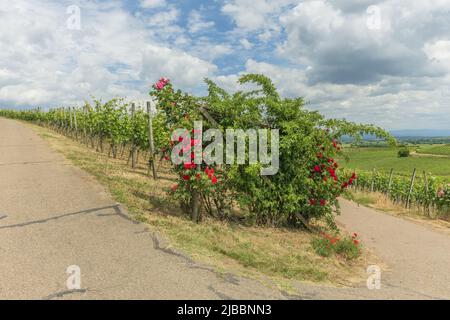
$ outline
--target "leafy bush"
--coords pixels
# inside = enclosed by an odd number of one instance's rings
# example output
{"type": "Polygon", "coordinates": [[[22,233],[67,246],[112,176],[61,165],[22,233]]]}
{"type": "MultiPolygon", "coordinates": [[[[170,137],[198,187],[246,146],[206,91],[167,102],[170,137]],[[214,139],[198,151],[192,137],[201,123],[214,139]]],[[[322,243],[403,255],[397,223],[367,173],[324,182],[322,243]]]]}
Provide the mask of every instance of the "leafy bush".
{"type": "MultiPolygon", "coordinates": [[[[338,208],[338,196],[352,183],[356,176],[346,179],[339,176],[339,166],[335,158],[343,153],[339,138],[345,134],[359,138],[363,134],[373,134],[391,141],[390,135],[380,128],[367,125],[358,125],[342,120],[326,120],[319,114],[304,109],[304,100],[300,98],[285,99],[281,98],[270,80],[262,75],[245,75],[239,80],[240,84],[253,84],[260,88],[249,92],[239,91],[231,95],[210,80],[206,80],[208,87],[208,96],[198,98],[174,89],[170,81],[164,78],[154,85],[151,94],[158,102],[159,109],[163,111],[169,131],[179,128],[193,129],[193,121],[204,119],[200,107],[204,108],[214,117],[215,123],[207,122],[204,129],[215,128],[224,131],[229,128],[242,129],[279,129],[279,139],[280,167],[277,174],[270,176],[260,176],[261,165],[238,164],[215,166],[211,169],[221,174],[216,178],[220,181],[215,188],[200,182],[208,180],[197,176],[193,179],[193,173],[202,175],[208,168],[205,163],[188,169],[175,166],[180,178],[174,194],[183,200],[189,211],[196,202],[195,196],[204,199],[203,204],[213,204],[214,209],[208,208],[208,212],[219,217],[231,211],[233,201],[237,202],[250,219],[259,224],[276,226],[283,225],[297,226],[302,225],[301,221],[308,221],[313,218],[326,220],[330,226],[334,226],[333,210],[338,208]],[[220,192],[214,192],[220,186],[220,192]]],[[[165,149],[169,152],[173,146],[168,144],[165,149]]]]}
{"type": "Polygon", "coordinates": [[[409,157],[410,155],[410,150],[407,148],[401,148],[398,152],[398,157],[403,158],[409,157]]]}

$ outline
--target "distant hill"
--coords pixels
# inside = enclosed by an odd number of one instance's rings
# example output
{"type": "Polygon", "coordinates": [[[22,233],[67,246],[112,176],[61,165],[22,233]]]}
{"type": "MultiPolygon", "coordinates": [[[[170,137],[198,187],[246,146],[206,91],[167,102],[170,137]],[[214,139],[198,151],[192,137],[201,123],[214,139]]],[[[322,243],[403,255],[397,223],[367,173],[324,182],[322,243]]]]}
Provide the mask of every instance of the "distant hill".
{"type": "Polygon", "coordinates": [[[417,130],[411,129],[409,130],[395,130],[391,131],[391,134],[396,137],[400,138],[401,137],[450,137],[450,129],[448,130],[443,130],[425,129],[417,130]]]}
{"type": "MultiPolygon", "coordinates": [[[[450,144],[450,130],[418,129],[420,130],[412,129],[408,130],[395,130],[389,131],[398,141],[402,143],[413,144],[450,144]]],[[[363,135],[363,141],[358,143],[358,145],[363,146],[385,146],[386,144],[384,140],[371,135],[363,135]]],[[[340,137],[344,143],[353,143],[356,141],[354,139],[348,136],[340,137]]]]}

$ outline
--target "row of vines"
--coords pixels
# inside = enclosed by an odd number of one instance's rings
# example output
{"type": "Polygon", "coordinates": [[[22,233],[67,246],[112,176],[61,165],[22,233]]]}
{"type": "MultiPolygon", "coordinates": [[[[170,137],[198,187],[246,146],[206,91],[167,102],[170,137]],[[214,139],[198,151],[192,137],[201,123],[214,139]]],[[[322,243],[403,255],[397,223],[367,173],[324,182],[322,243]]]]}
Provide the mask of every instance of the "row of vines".
{"type": "MultiPolygon", "coordinates": [[[[75,138],[100,152],[107,151],[112,157],[117,158],[119,154],[123,157],[125,152],[130,157],[140,151],[143,152],[148,151],[150,146],[150,141],[148,137],[149,131],[149,112],[143,107],[135,107],[134,104],[125,103],[124,99],[113,99],[103,104],[100,100],[94,100],[93,103],[86,103],[83,107],[75,108],[56,108],[42,113],[40,108],[24,111],[0,110],[0,115],[5,117],[35,122],[37,124],[49,127],[65,135],[75,138]]],[[[161,124],[160,117],[155,117],[152,121],[153,126],[155,126],[154,143],[160,146],[163,132],[161,124]]]]}
{"type": "Polygon", "coordinates": [[[359,172],[357,181],[353,187],[371,192],[377,192],[385,194],[393,203],[401,205],[409,209],[414,209],[417,211],[421,211],[426,215],[431,217],[437,215],[450,213],[450,183],[444,178],[439,178],[432,176],[425,172],[419,172],[414,171],[410,177],[400,174],[394,174],[393,169],[390,173],[386,173],[375,171],[369,172],[359,172]]]}
{"type": "Polygon", "coordinates": [[[330,226],[334,226],[334,213],[339,210],[338,197],[349,187],[357,181],[364,185],[366,179],[364,173],[358,178],[356,173],[345,174],[336,159],[342,156],[341,136],[346,135],[359,139],[365,134],[373,134],[394,144],[393,138],[382,129],[374,126],[357,124],[342,120],[325,119],[320,113],[305,110],[303,98],[281,98],[271,80],[262,75],[244,75],[239,81],[240,84],[250,84],[254,90],[229,93],[207,79],[208,95],[200,97],[175,89],[170,80],[162,78],[151,88],[150,95],[156,106],[156,112],[149,113],[149,106],[136,107],[119,98],[104,102],[97,100],[77,108],[56,108],[45,111],[39,109],[23,111],[0,110],[0,116],[31,121],[53,129],[112,157],[127,157],[133,167],[139,154],[144,155],[155,169],[155,159],[168,162],[177,181],[168,191],[168,195],[176,199],[181,207],[194,221],[199,222],[207,215],[215,219],[227,219],[239,217],[256,224],[263,225],[301,227],[313,220],[325,220],[330,226]],[[194,130],[194,121],[203,121],[203,130],[214,128],[224,133],[229,128],[246,130],[263,128],[279,130],[279,170],[275,175],[264,176],[260,174],[261,164],[238,163],[230,164],[217,163],[207,164],[193,151],[196,145],[204,148],[208,145],[201,133],[194,130]],[[189,161],[179,164],[170,163],[172,150],[176,145],[182,145],[180,153],[187,154],[189,161]],[[173,135],[176,129],[184,129],[184,134],[180,136],[173,135]]]}

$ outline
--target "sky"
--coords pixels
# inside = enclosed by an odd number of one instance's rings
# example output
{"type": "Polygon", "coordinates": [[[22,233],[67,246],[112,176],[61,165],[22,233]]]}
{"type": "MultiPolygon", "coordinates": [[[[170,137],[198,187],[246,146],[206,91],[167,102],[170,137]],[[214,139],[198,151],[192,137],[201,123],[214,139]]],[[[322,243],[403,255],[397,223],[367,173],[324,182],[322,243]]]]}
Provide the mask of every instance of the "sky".
{"type": "Polygon", "coordinates": [[[204,78],[209,78],[227,90],[238,90],[237,78],[246,73],[261,73],[270,77],[284,97],[304,97],[307,109],[316,110],[328,117],[375,124],[390,129],[450,129],[450,0],[313,0],[309,1],[291,0],[204,0],[114,0],[110,1],[88,0],[55,1],[51,0],[0,0],[0,107],[17,108],[74,106],[93,96],[106,100],[118,96],[133,100],[146,100],[152,84],[162,77],[169,77],[176,87],[195,94],[205,94],[204,78]]]}

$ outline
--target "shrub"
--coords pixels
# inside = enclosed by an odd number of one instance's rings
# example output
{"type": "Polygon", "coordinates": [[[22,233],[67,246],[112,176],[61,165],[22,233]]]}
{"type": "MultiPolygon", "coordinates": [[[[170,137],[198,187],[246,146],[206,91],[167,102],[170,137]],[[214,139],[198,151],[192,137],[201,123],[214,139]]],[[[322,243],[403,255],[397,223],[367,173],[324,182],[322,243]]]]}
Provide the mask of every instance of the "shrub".
{"type": "Polygon", "coordinates": [[[403,158],[409,157],[410,155],[410,150],[407,148],[401,148],[398,152],[398,157],[403,158]]]}
{"type": "MultiPolygon", "coordinates": [[[[206,80],[208,87],[208,97],[195,97],[174,89],[172,83],[167,79],[161,79],[153,88],[151,94],[158,102],[159,108],[164,114],[169,131],[179,128],[193,129],[193,121],[198,120],[205,120],[200,108],[205,108],[214,118],[216,124],[207,121],[204,130],[214,127],[223,131],[228,128],[243,129],[279,129],[279,172],[271,176],[260,176],[261,165],[240,164],[213,166],[214,172],[220,172],[215,185],[200,183],[194,178],[194,173],[175,165],[175,169],[179,177],[179,186],[173,194],[179,197],[188,211],[198,210],[199,205],[197,199],[202,199],[201,205],[209,204],[215,206],[207,208],[210,213],[217,216],[221,216],[230,211],[234,199],[253,221],[259,224],[278,226],[282,225],[301,226],[303,221],[314,219],[324,219],[331,226],[335,228],[333,210],[339,210],[338,198],[347,187],[352,184],[356,176],[347,179],[339,175],[339,165],[335,159],[343,153],[339,138],[343,135],[360,137],[364,134],[372,134],[392,141],[392,137],[382,129],[368,125],[360,125],[341,120],[327,120],[317,113],[304,109],[304,100],[300,98],[284,99],[280,97],[271,80],[262,75],[244,75],[239,81],[241,85],[250,83],[260,88],[249,92],[239,91],[231,95],[210,80],[206,80]]],[[[206,163],[202,164],[191,170],[201,174],[207,169],[206,163]]],[[[174,144],[168,140],[165,148],[169,153],[174,144]]],[[[198,181],[208,181],[201,177],[198,181]]]]}

